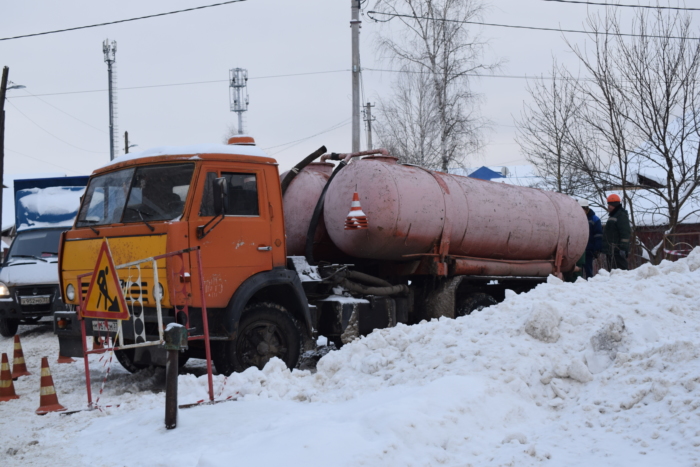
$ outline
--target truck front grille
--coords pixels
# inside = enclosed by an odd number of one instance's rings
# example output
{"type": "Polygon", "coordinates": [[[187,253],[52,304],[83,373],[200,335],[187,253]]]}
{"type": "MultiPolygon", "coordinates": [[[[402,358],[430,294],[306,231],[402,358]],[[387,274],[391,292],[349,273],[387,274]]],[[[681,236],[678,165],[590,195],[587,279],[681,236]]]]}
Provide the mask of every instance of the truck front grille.
{"type": "MultiPolygon", "coordinates": [[[[138,301],[140,293],[142,294],[141,298],[144,305],[148,304],[150,303],[150,299],[149,282],[141,282],[139,287],[139,283],[132,283],[130,287],[129,291],[124,291],[125,283],[122,281],[120,281],[127,303],[131,301],[138,301]]],[[[82,296],[84,300],[86,298],[89,286],[89,282],[82,282],[81,286],[82,290],[82,296]]]]}

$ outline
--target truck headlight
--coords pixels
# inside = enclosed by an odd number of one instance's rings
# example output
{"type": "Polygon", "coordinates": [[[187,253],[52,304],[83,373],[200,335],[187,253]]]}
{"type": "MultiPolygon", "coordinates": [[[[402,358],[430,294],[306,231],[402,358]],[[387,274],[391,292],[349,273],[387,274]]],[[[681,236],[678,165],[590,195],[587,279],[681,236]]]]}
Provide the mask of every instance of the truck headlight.
{"type": "Polygon", "coordinates": [[[10,292],[8,287],[4,283],[0,282],[0,298],[5,298],[10,297],[10,292]]]}
{"type": "Polygon", "coordinates": [[[75,298],[75,289],[73,285],[74,284],[68,284],[66,288],[66,297],[69,301],[73,301],[75,298]]]}
{"type": "Polygon", "coordinates": [[[153,286],[153,296],[155,300],[160,301],[161,301],[163,297],[164,291],[162,284],[159,283],[153,286]]]}

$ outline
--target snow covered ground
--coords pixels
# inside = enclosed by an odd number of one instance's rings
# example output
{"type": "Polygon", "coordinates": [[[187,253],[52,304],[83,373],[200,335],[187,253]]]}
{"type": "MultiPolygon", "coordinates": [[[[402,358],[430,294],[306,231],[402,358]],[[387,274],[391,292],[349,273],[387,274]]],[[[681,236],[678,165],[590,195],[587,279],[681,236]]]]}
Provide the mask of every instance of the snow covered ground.
{"type": "MultiPolygon", "coordinates": [[[[40,357],[48,354],[60,403],[74,410],[85,406],[82,364],[56,365],[57,343],[50,331],[21,327],[24,355],[32,375],[14,382],[21,399],[0,403],[0,465],[178,466],[281,465],[317,466],[536,465],[567,466],[700,466],[700,248],[687,259],[627,272],[602,273],[589,282],[563,283],[554,278],[527,294],[509,293],[506,302],[458,320],[442,320],[378,331],[320,359],[316,371],[288,371],[280,361],[273,361],[262,371],[252,369],[227,379],[215,375],[216,398],[236,396],[237,401],[180,410],[178,428],[167,432],[164,427],[163,371],[128,375],[115,360],[99,404],[121,406],[63,416],[54,413],[41,417],[33,413],[38,406],[40,357]]],[[[206,377],[186,373],[179,378],[180,404],[206,398],[206,377]]],[[[95,394],[99,389],[106,369],[96,356],[91,363],[95,394]]],[[[11,352],[12,340],[0,338],[0,352],[11,352]]],[[[187,366],[200,374],[195,363],[187,366]]]]}

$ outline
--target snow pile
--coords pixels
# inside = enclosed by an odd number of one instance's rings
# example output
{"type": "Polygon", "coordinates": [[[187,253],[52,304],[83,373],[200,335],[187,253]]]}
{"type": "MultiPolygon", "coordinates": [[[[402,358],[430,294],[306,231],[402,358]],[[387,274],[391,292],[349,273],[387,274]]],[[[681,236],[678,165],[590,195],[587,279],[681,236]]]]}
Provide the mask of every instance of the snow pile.
{"type": "MultiPolygon", "coordinates": [[[[146,385],[158,376],[116,374],[107,384],[104,398],[123,405],[107,410],[109,417],[99,412],[84,412],[70,417],[18,415],[9,406],[37,408],[25,398],[0,405],[0,421],[27,431],[0,440],[0,454],[11,448],[20,450],[8,458],[12,466],[45,453],[46,464],[77,451],[84,465],[230,465],[232,458],[243,463],[313,465],[538,465],[700,465],[700,248],[687,259],[626,271],[603,272],[588,282],[564,283],[553,277],[527,294],[508,293],[504,303],[456,320],[445,319],[377,331],[321,358],[316,372],[288,370],[276,359],[260,371],[254,368],[227,378],[215,376],[216,399],[234,396],[238,401],[180,411],[179,428],[169,432],[163,428],[163,396],[149,392],[146,385]]],[[[78,362],[65,372],[59,391],[60,403],[83,403],[78,362]]],[[[206,376],[180,375],[180,404],[206,399],[206,376]]],[[[96,382],[103,364],[93,361],[96,382]]]]}

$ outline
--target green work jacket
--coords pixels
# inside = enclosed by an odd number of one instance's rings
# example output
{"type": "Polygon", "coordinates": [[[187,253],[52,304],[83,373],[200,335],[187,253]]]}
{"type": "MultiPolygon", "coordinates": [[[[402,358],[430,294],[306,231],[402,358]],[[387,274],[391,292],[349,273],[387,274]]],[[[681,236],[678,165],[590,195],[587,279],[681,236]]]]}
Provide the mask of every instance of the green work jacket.
{"type": "Polygon", "coordinates": [[[630,246],[631,228],[628,214],[626,210],[619,205],[609,216],[604,229],[604,252],[611,256],[617,249],[629,252],[630,246]]]}

